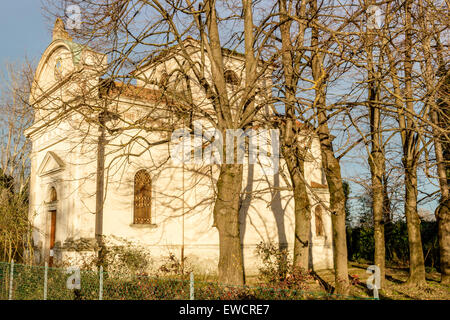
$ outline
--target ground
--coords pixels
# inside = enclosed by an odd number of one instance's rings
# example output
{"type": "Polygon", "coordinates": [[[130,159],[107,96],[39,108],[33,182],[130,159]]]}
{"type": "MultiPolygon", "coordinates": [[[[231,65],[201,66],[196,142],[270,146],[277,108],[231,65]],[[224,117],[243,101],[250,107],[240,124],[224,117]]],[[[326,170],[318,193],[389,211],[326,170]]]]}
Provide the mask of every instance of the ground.
{"type": "MultiPolygon", "coordinates": [[[[380,299],[395,300],[450,300],[450,286],[441,285],[439,282],[440,274],[435,271],[427,273],[427,287],[423,288],[411,288],[404,285],[408,277],[408,268],[392,267],[386,268],[386,288],[380,292],[380,299]]],[[[373,296],[371,291],[366,288],[366,279],[370,276],[366,271],[368,264],[361,264],[349,262],[349,273],[354,280],[354,284],[351,290],[351,294],[356,296],[365,297],[373,296]]],[[[332,270],[326,270],[317,272],[320,277],[329,284],[334,285],[334,275],[332,270]]]]}
{"type": "MultiPolygon", "coordinates": [[[[404,284],[408,277],[408,267],[388,267],[386,270],[386,286],[383,291],[378,292],[380,299],[391,300],[450,300],[450,286],[446,286],[439,283],[440,273],[433,271],[427,273],[427,287],[423,288],[413,288],[409,287],[404,284]]],[[[350,296],[368,298],[373,297],[373,292],[367,289],[366,281],[370,275],[365,271],[370,264],[365,264],[349,262],[349,273],[353,280],[353,284],[351,288],[350,296]]],[[[306,291],[324,294],[331,291],[334,284],[334,274],[333,270],[318,270],[316,279],[307,281],[306,287],[306,291]]],[[[248,277],[247,284],[251,286],[259,286],[258,277],[248,277]]]]}

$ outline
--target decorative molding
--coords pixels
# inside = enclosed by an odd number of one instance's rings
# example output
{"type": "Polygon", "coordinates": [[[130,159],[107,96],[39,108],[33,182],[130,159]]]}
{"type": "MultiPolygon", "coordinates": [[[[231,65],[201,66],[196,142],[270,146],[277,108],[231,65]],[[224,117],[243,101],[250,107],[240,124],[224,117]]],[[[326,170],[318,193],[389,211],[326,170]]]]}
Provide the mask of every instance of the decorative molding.
{"type": "Polygon", "coordinates": [[[55,22],[52,34],[52,39],[53,41],[61,39],[62,40],[67,40],[72,41],[72,39],[66,30],[65,27],[63,20],[61,18],[57,18],[55,22]]]}
{"type": "Polygon", "coordinates": [[[61,171],[64,170],[65,166],[64,162],[57,156],[57,154],[51,151],[48,151],[45,156],[37,172],[40,177],[53,174],[61,171]],[[50,168],[47,167],[49,166],[51,165],[52,166],[50,168]],[[51,164],[53,161],[52,165],[51,164]]]}
{"type": "Polygon", "coordinates": [[[157,224],[132,224],[134,223],[130,224],[130,227],[135,228],[141,229],[142,228],[146,228],[153,229],[158,227],[157,224]]]}

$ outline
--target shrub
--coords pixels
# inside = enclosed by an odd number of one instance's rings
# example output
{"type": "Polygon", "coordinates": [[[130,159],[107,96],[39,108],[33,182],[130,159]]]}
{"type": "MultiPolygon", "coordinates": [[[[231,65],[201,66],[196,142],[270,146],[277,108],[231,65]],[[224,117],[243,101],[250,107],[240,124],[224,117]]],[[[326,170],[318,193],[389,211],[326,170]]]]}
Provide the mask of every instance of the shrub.
{"type": "Polygon", "coordinates": [[[262,242],[257,245],[256,252],[262,262],[262,266],[258,269],[262,280],[268,284],[284,289],[294,288],[307,289],[306,281],[314,279],[307,270],[300,268],[294,266],[292,261],[289,256],[289,251],[286,249],[281,249],[272,243],[264,243],[262,242]]]}
{"type": "Polygon", "coordinates": [[[168,256],[163,258],[163,262],[157,271],[157,275],[162,276],[166,276],[181,275],[188,274],[193,271],[193,269],[189,262],[187,258],[184,259],[183,263],[176,255],[171,252],[170,251],[168,256]]]}
{"type": "MultiPolygon", "coordinates": [[[[146,274],[151,267],[152,261],[149,251],[144,247],[129,241],[125,239],[114,236],[105,237],[103,239],[104,246],[103,257],[103,263],[104,271],[110,274],[137,275],[146,274]]],[[[99,263],[96,251],[96,246],[87,248],[86,243],[82,238],[78,240],[70,242],[71,248],[77,252],[76,262],[70,260],[61,262],[57,267],[65,267],[74,264],[79,265],[82,270],[96,270],[99,263]]]]}

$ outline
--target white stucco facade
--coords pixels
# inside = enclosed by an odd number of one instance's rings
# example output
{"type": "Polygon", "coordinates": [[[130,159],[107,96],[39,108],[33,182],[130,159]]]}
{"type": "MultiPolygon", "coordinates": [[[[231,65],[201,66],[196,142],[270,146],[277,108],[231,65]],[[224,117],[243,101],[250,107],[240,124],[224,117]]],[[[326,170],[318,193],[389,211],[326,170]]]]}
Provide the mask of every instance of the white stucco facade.
{"type": "MultiPolygon", "coordinates": [[[[75,44],[69,39],[55,38],[43,55],[38,67],[30,101],[37,109],[35,123],[26,133],[32,142],[31,167],[30,211],[34,229],[33,237],[39,264],[49,258],[51,245],[54,258],[59,261],[77,256],[71,245],[81,239],[93,241],[95,232],[98,127],[70,108],[74,96],[88,88],[97,88],[98,79],[107,62],[105,56],[75,44]],[[56,211],[56,220],[53,232],[51,214],[56,211]],[[52,187],[57,199],[51,202],[52,187]],[[49,239],[54,232],[54,245],[49,239]]],[[[121,238],[145,246],[156,263],[170,252],[180,257],[183,252],[185,258],[200,271],[216,273],[219,253],[219,235],[213,224],[213,212],[215,180],[218,176],[218,166],[188,163],[184,165],[177,163],[170,158],[170,143],[148,146],[152,143],[168,137],[166,133],[128,127],[124,132],[106,132],[103,216],[103,235],[121,238]],[[144,168],[151,176],[151,223],[134,224],[134,175],[144,168]]],[[[264,174],[259,164],[249,165],[247,156],[244,161],[244,174],[242,186],[241,225],[241,237],[246,275],[257,273],[259,262],[254,250],[259,242],[272,242],[292,250],[294,241],[294,200],[288,186],[289,176],[282,158],[279,165],[279,172],[274,175],[264,174]]],[[[333,268],[331,218],[326,210],[322,210],[323,235],[316,234],[315,207],[321,205],[328,206],[329,196],[322,170],[319,143],[317,137],[309,137],[312,141],[310,153],[305,164],[305,177],[311,188],[311,267],[318,269],[333,268]]],[[[162,101],[122,95],[111,100],[117,110],[122,110],[129,122],[137,121],[148,105],[157,104],[163,115],[166,104],[162,101]]],[[[158,89],[146,84],[148,79],[162,74],[161,67],[170,74],[174,62],[168,59],[154,67],[148,66],[140,72],[142,80],[138,80],[135,88],[158,89]]],[[[229,67],[238,70],[243,65],[241,59],[229,56],[229,67]]],[[[83,95],[91,104],[98,100],[99,92],[95,89],[83,95]]],[[[271,87],[269,75],[262,85],[271,87]]],[[[193,99],[206,100],[200,93],[193,99]]]]}

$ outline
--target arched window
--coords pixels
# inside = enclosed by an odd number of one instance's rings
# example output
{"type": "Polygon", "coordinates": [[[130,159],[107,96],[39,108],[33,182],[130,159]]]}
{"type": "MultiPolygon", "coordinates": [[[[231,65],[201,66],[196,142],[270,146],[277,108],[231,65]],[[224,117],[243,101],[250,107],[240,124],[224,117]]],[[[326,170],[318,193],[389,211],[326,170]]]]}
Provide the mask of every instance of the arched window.
{"type": "Polygon", "coordinates": [[[234,71],[230,70],[226,70],[224,73],[225,82],[228,84],[230,84],[238,86],[240,85],[240,79],[237,74],[234,71]]]}
{"type": "Polygon", "coordinates": [[[151,224],[151,179],[149,173],[145,170],[141,170],[136,173],[134,181],[134,224],[151,224]]]}
{"type": "Polygon", "coordinates": [[[57,201],[57,193],[55,187],[51,187],[49,195],[49,202],[52,202],[57,201]]]}
{"type": "Polygon", "coordinates": [[[322,207],[319,205],[315,207],[315,222],[316,236],[324,236],[324,230],[322,214],[322,207]]]}

